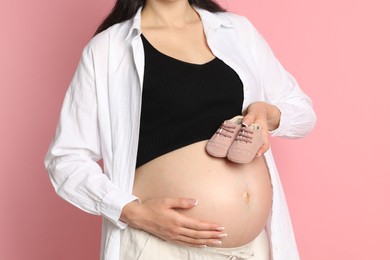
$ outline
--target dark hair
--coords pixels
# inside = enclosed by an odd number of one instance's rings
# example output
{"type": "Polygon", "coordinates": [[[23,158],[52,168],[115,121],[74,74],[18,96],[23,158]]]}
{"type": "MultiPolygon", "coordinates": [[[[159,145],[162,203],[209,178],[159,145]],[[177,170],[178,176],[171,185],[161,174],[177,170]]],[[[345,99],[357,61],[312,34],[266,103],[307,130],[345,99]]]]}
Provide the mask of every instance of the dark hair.
{"type": "MultiPolygon", "coordinates": [[[[108,16],[102,22],[97,29],[94,35],[95,35],[105,30],[111,26],[115,24],[132,18],[135,14],[139,8],[145,4],[146,0],[117,0],[115,5],[108,16]]],[[[223,12],[227,11],[218,4],[212,0],[188,0],[190,4],[193,4],[199,7],[207,10],[211,12],[223,12]]]]}

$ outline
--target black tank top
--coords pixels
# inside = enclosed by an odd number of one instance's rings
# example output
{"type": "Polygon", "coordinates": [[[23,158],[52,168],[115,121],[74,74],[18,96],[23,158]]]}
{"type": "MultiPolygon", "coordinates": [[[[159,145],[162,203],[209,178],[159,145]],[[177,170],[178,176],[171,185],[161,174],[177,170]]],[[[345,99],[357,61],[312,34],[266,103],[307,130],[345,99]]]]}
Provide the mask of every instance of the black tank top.
{"type": "Polygon", "coordinates": [[[162,155],[174,150],[196,142],[209,139],[219,127],[223,121],[241,114],[243,99],[243,85],[237,73],[217,57],[204,64],[194,64],[179,60],[161,53],[150,44],[141,33],[145,55],[145,67],[142,98],[139,141],[136,168],[162,155]]]}

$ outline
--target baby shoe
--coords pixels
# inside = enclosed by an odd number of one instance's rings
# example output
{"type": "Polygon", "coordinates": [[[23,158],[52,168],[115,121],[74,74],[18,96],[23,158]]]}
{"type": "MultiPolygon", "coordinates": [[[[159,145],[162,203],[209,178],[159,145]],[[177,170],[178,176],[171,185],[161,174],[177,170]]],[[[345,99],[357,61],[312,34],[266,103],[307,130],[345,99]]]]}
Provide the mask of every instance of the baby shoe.
{"type": "Polygon", "coordinates": [[[242,123],[243,116],[239,115],[232,118],[223,122],[219,128],[209,140],[206,145],[206,151],[211,155],[215,157],[226,157],[229,148],[235,139],[236,135],[240,131],[242,123]]]}
{"type": "Polygon", "coordinates": [[[253,124],[247,127],[242,127],[235,139],[228,150],[227,157],[230,161],[237,163],[248,163],[252,161],[255,157],[258,150],[263,144],[262,129],[258,124],[253,124]]]}

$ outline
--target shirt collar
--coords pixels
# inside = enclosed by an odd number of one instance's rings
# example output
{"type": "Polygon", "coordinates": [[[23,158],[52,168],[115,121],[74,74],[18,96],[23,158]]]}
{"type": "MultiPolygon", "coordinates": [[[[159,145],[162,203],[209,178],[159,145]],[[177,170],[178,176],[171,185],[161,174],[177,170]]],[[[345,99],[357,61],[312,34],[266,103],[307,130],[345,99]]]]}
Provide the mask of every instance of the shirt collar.
{"type": "Polygon", "coordinates": [[[223,12],[220,14],[214,13],[196,6],[194,5],[193,4],[193,8],[197,11],[200,16],[203,23],[204,24],[206,23],[214,29],[218,28],[218,27],[222,26],[226,27],[231,28],[233,27],[232,23],[227,19],[225,15],[220,15],[224,13],[223,12]]]}
{"type": "Polygon", "coordinates": [[[126,41],[131,36],[134,31],[136,31],[140,32],[141,30],[141,13],[143,6],[140,6],[133,18],[131,24],[131,28],[130,26],[129,31],[125,39],[126,41]]]}
{"type": "MultiPolygon", "coordinates": [[[[202,21],[203,25],[207,25],[212,28],[216,29],[221,26],[227,27],[228,28],[232,28],[233,26],[231,22],[223,15],[219,15],[217,14],[193,5],[192,7],[196,10],[200,17],[202,21]]],[[[141,12],[143,8],[143,6],[141,6],[137,11],[132,20],[132,23],[129,29],[129,31],[125,39],[127,41],[130,36],[135,31],[139,33],[141,32],[141,12]]]]}

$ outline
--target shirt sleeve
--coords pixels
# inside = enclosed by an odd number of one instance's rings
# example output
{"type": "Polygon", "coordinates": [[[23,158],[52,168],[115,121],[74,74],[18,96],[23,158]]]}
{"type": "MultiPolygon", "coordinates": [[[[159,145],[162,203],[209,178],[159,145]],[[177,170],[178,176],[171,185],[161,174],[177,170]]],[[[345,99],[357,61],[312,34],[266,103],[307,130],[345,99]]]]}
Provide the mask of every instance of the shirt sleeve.
{"type": "Polygon", "coordinates": [[[108,174],[104,173],[97,162],[102,159],[98,121],[97,104],[93,59],[93,54],[87,44],[84,48],[76,71],[65,95],[56,129],[55,135],[44,158],[44,164],[56,193],[62,198],[77,207],[89,213],[104,216],[120,228],[124,228],[128,225],[119,219],[123,207],[128,203],[135,200],[139,201],[137,197],[121,189],[111,181],[108,174]]]}
{"type": "Polygon", "coordinates": [[[248,32],[250,39],[249,44],[259,71],[261,74],[261,79],[265,94],[266,101],[275,106],[281,111],[281,116],[280,123],[278,128],[269,132],[273,136],[280,136],[292,138],[303,137],[312,131],[317,120],[315,112],[313,108],[313,102],[307,94],[303,92],[296,80],[288,71],[286,71],[274,54],[270,47],[264,38],[247,18],[244,18],[248,25],[248,32]]]}

